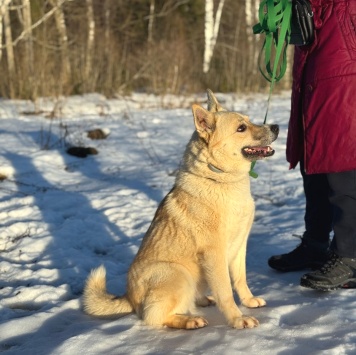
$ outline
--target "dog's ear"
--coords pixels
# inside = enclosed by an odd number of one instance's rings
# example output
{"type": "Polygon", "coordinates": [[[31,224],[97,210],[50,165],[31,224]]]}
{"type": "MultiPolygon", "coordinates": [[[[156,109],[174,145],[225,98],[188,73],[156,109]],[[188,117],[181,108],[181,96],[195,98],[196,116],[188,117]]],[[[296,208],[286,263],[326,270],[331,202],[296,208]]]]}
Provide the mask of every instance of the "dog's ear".
{"type": "Polygon", "coordinates": [[[211,90],[209,89],[207,89],[208,103],[208,110],[211,112],[228,111],[222,107],[211,90]]]}
{"type": "Polygon", "coordinates": [[[215,127],[215,117],[214,113],[206,110],[202,107],[200,105],[194,104],[193,103],[192,109],[194,117],[194,121],[196,129],[199,135],[200,136],[205,139],[214,131],[215,127]]]}

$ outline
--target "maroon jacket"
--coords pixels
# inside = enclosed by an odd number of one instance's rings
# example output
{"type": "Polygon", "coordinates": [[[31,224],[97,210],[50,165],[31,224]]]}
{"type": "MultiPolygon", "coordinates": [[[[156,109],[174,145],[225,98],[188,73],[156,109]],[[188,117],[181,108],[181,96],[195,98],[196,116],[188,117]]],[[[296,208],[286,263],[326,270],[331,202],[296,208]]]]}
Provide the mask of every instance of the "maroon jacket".
{"type": "Polygon", "coordinates": [[[290,168],[294,168],[304,155],[305,169],[308,174],[338,172],[356,169],[356,0],[311,0],[314,16],[316,38],[312,45],[295,48],[293,72],[292,101],[287,143],[287,159],[290,164],[290,168]]]}

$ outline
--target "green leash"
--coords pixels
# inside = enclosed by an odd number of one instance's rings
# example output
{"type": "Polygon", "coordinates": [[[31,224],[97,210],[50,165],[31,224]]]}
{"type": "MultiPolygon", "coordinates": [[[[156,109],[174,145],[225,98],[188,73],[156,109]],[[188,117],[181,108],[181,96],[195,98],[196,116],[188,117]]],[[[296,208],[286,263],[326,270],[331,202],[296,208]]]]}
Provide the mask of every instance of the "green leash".
{"type": "MultiPolygon", "coordinates": [[[[266,124],[270,103],[271,97],[275,82],[278,82],[285,74],[287,66],[287,48],[290,40],[291,24],[292,4],[290,0],[263,0],[260,5],[259,10],[259,23],[253,26],[253,33],[258,34],[265,33],[265,39],[259,55],[259,69],[264,78],[270,82],[270,86],[266,112],[263,124],[266,124]],[[264,55],[264,67],[261,66],[261,62],[264,55]],[[274,54],[273,66],[271,66],[273,54],[274,54]]],[[[257,178],[258,174],[253,169],[257,161],[253,161],[249,173],[252,178],[257,178]]]]}

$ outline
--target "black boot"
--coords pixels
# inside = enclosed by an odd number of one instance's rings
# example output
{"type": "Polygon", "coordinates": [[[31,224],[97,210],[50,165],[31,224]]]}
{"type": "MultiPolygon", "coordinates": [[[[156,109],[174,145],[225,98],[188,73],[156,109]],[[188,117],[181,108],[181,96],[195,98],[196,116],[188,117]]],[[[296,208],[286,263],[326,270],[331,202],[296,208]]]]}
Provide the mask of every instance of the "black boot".
{"type": "Polygon", "coordinates": [[[313,242],[305,238],[301,238],[302,240],[301,244],[295,249],[289,253],[278,255],[272,256],[268,261],[268,265],[272,268],[276,270],[284,272],[295,271],[306,269],[317,269],[323,266],[328,259],[328,243],[322,244],[313,242]]]}
{"type": "Polygon", "coordinates": [[[323,291],[327,291],[336,289],[341,287],[344,288],[352,288],[356,287],[356,258],[350,258],[340,257],[336,254],[332,254],[330,258],[320,270],[306,274],[301,278],[301,286],[323,291]]]}

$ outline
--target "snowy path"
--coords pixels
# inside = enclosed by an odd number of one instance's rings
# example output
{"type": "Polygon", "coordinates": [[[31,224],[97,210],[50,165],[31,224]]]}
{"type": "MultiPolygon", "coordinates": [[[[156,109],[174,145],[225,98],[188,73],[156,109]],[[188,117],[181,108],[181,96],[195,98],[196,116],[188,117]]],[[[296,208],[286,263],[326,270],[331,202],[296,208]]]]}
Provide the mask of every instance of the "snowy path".
{"type": "MultiPolygon", "coordinates": [[[[249,242],[247,261],[248,278],[252,292],[267,299],[267,308],[243,310],[259,319],[260,327],[250,330],[230,329],[216,308],[203,309],[210,326],[194,331],[148,328],[133,315],[113,321],[94,320],[81,312],[80,299],[84,281],[91,269],[103,263],[108,270],[108,290],[118,294],[124,292],[126,272],[159,202],[172,186],[176,169],[194,126],[190,108],[157,109],[157,103],[163,99],[137,95],[130,101],[121,99],[109,100],[95,94],[82,97],[65,98],[61,110],[62,117],[52,123],[42,115],[23,115],[24,111],[32,109],[28,102],[0,100],[0,174],[7,177],[0,185],[0,351],[9,354],[210,354],[333,354],[356,354],[356,290],[341,290],[329,293],[320,293],[301,288],[298,283],[302,273],[279,274],[268,268],[267,260],[271,255],[290,250],[299,242],[290,235],[303,232],[303,192],[298,171],[289,171],[285,158],[285,145],[289,107],[289,95],[273,98],[269,121],[281,125],[280,137],[274,145],[277,154],[267,162],[257,162],[258,179],[251,182],[257,209],[255,221],[249,242]],[[65,154],[64,141],[74,144],[94,146],[100,153],[82,160],[65,154]],[[88,140],[86,131],[93,128],[104,128],[110,130],[109,138],[99,141],[88,140]],[[50,149],[40,150],[47,145],[50,149]]],[[[219,95],[226,107],[250,115],[252,122],[261,122],[264,114],[265,96],[236,98],[232,95],[219,95]]],[[[44,101],[41,106],[49,111],[54,104],[44,101]]]]}

